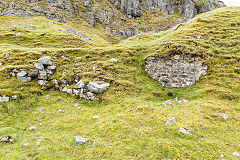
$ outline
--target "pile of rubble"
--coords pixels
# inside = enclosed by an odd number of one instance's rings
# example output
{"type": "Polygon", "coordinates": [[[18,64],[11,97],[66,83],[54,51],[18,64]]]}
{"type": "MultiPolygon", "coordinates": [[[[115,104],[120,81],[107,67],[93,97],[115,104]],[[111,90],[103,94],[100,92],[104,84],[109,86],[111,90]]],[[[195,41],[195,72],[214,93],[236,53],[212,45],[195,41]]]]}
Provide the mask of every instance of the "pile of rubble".
{"type": "MultiPolygon", "coordinates": [[[[91,81],[86,85],[84,82],[80,81],[76,81],[76,85],[72,88],[64,78],[60,82],[56,79],[51,79],[51,77],[54,73],[57,67],[53,65],[50,58],[48,57],[43,57],[39,59],[38,58],[38,63],[35,63],[34,66],[35,68],[27,70],[28,69],[14,69],[10,74],[11,76],[15,76],[17,79],[22,81],[23,82],[29,82],[33,80],[33,79],[37,79],[38,81],[38,85],[42,87],[40,88],[43,90],[49,89],[46,86],[46,84],[51,83],[53,84],[48,86],[54,86],[55,89],[64,92],[68,93],[69,95],[78,97],[93,101],[98,100],[100,100],[94,96],[96,95],[94,94],[99,94],[103,93],[110,88],[110,83],[99,84],[95,81],[91,82],[91,81]]],[[[1,103],[1,98],[0,101],[1,103]]]]}

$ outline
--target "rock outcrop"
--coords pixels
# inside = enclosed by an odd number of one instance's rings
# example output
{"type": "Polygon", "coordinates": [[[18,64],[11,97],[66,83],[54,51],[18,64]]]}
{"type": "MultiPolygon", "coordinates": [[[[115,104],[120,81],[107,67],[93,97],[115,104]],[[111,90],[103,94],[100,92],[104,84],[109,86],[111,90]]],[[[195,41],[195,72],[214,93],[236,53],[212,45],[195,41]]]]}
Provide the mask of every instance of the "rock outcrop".
{"type": "MultiPolygon", "coordinates": [[[[192,18],[197,14],[204,12],[209,11],[213,9],[225,6],[224,3],[218,0],[207,0],[203,3],[198,2],[194,2],[191,0],[125,0],[107,0],[111,3],[89,0],[80,0],[76,1],[64,0],[25,0],[25,3],[19,2],[7,2],[0,1],[0,16],[6,15],[9,16],[14,15],[24,17],[43,16],[56,21],[61,22],[71,21],[72,20],[81,18],[84,22],[85,21],[93,27],[97,22],[106,26],[106,31],[118,37],[123,38],[131,37],[144,32],[158,32],[169,28],[177,24],[192,18]],[[139,24],[139,21],[135,21],[136,18],[143,18],[143,11],[146,10],[149,12],[154,9],[158,9],[166,15],[165,20],[166,18],[167,22],[159,22],[160,25],[157,25],[153,27],[147,27],[147,25],[144,27],[139,24]],[[168,16],[174,13],[179,14],[185,18],[176,18],[168,16]],[[126,18],[131,19],[131,23],[127,23],[126,18]],[[123,13],[123,17],[119,12],[119,11],[123,13]]],[[[90,40],[90,38],[74,30],[70,30],[69,28],[65,28],[67,33],[70,33],[86,40],[90,40]]],[[[142,20],[144,23],[144,18],[142,20]]]]}

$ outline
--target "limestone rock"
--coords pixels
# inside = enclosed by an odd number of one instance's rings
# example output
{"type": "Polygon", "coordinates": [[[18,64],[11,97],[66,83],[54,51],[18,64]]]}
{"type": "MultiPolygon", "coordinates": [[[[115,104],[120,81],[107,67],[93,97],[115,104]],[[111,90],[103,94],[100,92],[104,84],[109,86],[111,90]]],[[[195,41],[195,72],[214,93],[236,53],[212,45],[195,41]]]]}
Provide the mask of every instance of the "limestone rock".
{"type": "Polygon", "coordinates": [[[87,86],[88,90],[93,93],[99,94],[103,93],[107,90],[109,89],[110,85],[110,83],[100,84],[99,84],[96,82],[89,82],[87,86]]]}
{"type": "Polygon", "coordinates": [[[41,70],[45,68],[44,67],[42,63],[35,63],[34,65],[37,69],[41,70]]]}
{"type": "Polygon", "coordinates": [[[21,81],[27,83],[25,82],[30,82],[31,81],[31,77],[18,77],[17,75],[17,79],[21,81]]]}
{"type": "Polygon", "coordinates": [[[171,124],[176,123],[176,121],[175,117],[170,117],[168,121],[166,121],[165,125],[173,125],[171,124]]]}
{"type": "Polygon", "coordinates": [[[80,89],[85,87],[85,83],[81,81],[79,81],[75,86],[76,89],[80,89]]]}
{"type": "Polygon", "coordinates": [[[192,134],[190,131],[183,128],[179,128],[179,130],[177,130],[183,134],[189,135],[193,135],[192,134]]]}
{"type": "Polygon", "coordinates": [[[1,96],[3,97],[0,96],[0,103],[7,102],[11,99],[7,96],[5,95],[1,96]]]}
{"type": "Polygon", "coordinates": [[[38,85],[42,86],[48,83],[48,81],[46,80],[38,80],[38,85]]]}
{"type": "Polygon", "coordinates": [[[81,137],[77,136],[73,136],[75,137],[73,138],[75,142],[75,145],[81,145],[87,142],[89,140],[86,138],[81,137]]]}
{"type": "Polygon", "coordinates": [[[13,95],[12,98],[14,100],[18,99],[17,98],[17,95],[13,95]]]}
{"type": "Polygon", "coordinates": [[[48,57],[41,57],[43,58],[39,58],[38,61],[40,63],[43,65],[51,66],[52,64],[51,59],[48,57]]]}
{"type": "Polygon", "coordinates": [[[223,113],[221,113],[217,114],[223,118],[223,119],[228,120],[228,116],[223,113]]]}
{"type": "Polygon", "coordinates": [[[240,154],[236,152],[233,152],[232,155],[240,159],[240,154]]]}
{"type": "Polygon", "coordinates": [[[5,136],[0,139],[0,143],[13,143],[14,142],[14,138],[13,138],[10,136],[5,136]]]}
{"type": "Polygon", "coordinates": [[[111,60],[113,63],[117,63],[117,59],[113,58],[111,60]]]}
{"type": "Polygon", "coordinates": [[[24,70],[20,71],[18,74],[17,72],[17,77],[23,77],[27,75],[27,72],[24,70]]]}

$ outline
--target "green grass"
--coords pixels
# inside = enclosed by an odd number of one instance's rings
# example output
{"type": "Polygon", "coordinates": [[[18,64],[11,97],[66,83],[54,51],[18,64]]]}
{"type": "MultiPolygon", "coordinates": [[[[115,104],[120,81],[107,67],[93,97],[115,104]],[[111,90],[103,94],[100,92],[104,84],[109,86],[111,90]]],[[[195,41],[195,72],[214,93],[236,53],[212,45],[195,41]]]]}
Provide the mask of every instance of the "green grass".
{"type": "Polygon", "coordinates": [[[232,152],[240,152],[239,138],[240,130],[240,80],[239,70],[240,52],[239,25],[240,7],[234,7],[220,9],[199,15],[191,21],[156,34],[142,34],[131,38],[116,45],[111,45],[111,37],[105,40],[100,36],[101,28],[96,29],[96,38],[82,26],[77,27],[72,24],[65,24],[85,34],[93,37],[93,42],[86,42],[74,36],[64,36],[57,31],[58,25],[52,24],[50,20],[41,17],[33,18],[0,17],[0,19],[9,20],[0,26],[0,62],[5,63],[0,68],[0,95],[5,94],[10,96],[16,93],[20,96],[18,100],[0,104],[0,136],[11,135],[15,137],[15,142],[11,144],[0,144],[0,159],[234,159],[232,152]],[[33,63],[42,56],[57,57],[52,59],[53,63],[57,66],[57,70],[53,78],[61,79],[62,72],[66,72],[66,79],[73,83],[76,78],[87,82],[91,80],[102,82],[111,82],[111,88],[105,93],[98,96],[102,101],[94,102],[74,98],[55,90],[41,91],[36,81],[28,83],[23,83],[8,75],[13,68],[31,68],[33,63]],[[149,56],[168,56],[176,53],[183,55],[188,54],[202,57],[202,61],[209,66],[208,74],[195,84],[185,88],[166,88],[150,78],[145,72],[143,66],[145,58],[149,56]],[[2,28],[12,21],[27,25],[30,21],[36,23],[36,27],[27,31],[2,28]],[[175,97],[188,99],[189,103],[173,106],[159,106],[155,104],[175,97]],[[81,146],[75,146],[72,138],[76,135],[88,138],[89,142],[81,146]],[[194,135],[182,135],[177,131],[181,127],[192,130],[194,135]],[[10,36],[19,31],[23,32],[24,38],[18,41],[10,36]],[[165,126],[165,121],[174,116],[178,122],[171,126],[165,126]],[[39,34],[45,32],[49,33],[49,39],[39,38],[39,34]],[[226,121],[221,118],[217,113],[225,113],[230,118],[226,121]],[[28,130],[32,125],[37,126],[38,132],[28,130]],[[119,62],[114,64],[109,60],[115,57],[119,62]],[[92,115],[99,115],[99,119],[93,120],[92,115]],[[45,23],[48,27],[43,27],[38,20],[45,23]],[[65,61],[61,56],[69,57],[69,61],[65,61]],[[59,109],[64,107],[63,112],[56,114],[59,109]],[[98,66],[96,71],[91,70],[94,65],[98,66]],[[43,119],[38,123],[37,118],[43,119]],[[24,147],[25,142],[30,144],[24,147]],[[171,97],[166,94],[173,93],[171,97]],[[6,52],[10,57],[5,57],[6,52]],[[37,110],[42,107],[42,112],[37,110]],[[46,99],[49,94],[50,100],[46,99]],[[43,43],[37,46],[36,43],[43,43]],[[69,42],[69,37],[73,40],[69,42]],[[74,105],[78,103],[78,108],[74,105]],[[41,142],[39,146],[35,144],[41,142]]]}

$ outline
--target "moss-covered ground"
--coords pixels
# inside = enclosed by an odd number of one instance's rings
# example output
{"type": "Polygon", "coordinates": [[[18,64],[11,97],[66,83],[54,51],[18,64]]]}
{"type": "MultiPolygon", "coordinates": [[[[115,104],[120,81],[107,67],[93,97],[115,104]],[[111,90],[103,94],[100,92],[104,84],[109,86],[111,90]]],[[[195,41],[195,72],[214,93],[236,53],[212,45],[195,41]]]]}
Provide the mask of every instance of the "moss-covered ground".
{"type": "Polygon", "coordinates": [[[92,37],[92,41],[85,41],[73,35],[66,35],[59,31],[61,27],[50,20],[39,17],[34,18],[0,17],[0,60],[3,64],[0,68],[0,95],[20,95],[17,100],[0,104],[0,136],[11,135],[15,138],[14,144],[0,144],[0,159],[234,159],[233,152],[240,152],[240,69],[240,7],[235,7],[219,9],[199,15],[189,22],[178,25],[166,31],[155,34],[142,34],[123,41],[115,45],[111,45],[111,40],[100,36],[102,31],[96,28],[96,35],[94,30],[83,25],[63,24],[80,32],[92,37]],[[60,80],[64,78],[73,84],[75,79],[82,80],[86,82],[94,80],[101,82],[111,82],[110,90],[99,96],[100,101],[92,101],[77,99],[61,92],[53,90],[41,91],[36,81],[24,83],[9,75],[10,71],[15,68],[32,68],[34,61],[43,56],[51,56],[53,64],[57,66],[57,72],[51,77],[60,80]],[[209,66],[208,75],[204,76],[194,85],[184,88],[166,88],[150,78],[145,72],[143,67],[145,58],[151,55],[162,57],[175,54],[188,54],[201,57],[203,62],[209,66]],[[160,106],[155,104],[178,97],[188,99],[187,103],[176,105],[160,106]],[[78,146],[74,145],[73,139],[76,135],[90,139],[88,143],[78,146]],[[192,130],[193,135],[184,135],[177,131],[181,127],[192,130]],[[27,26],[33,24],[28,30],[5,27],[11,25],[27,26]],[[164,124],[170,117],[175,117],[177,122],[169,127],[164,124]],[[222,112],[228,116],[230,120],[225,120],[217,114],[222,112]],[[36,131],[29,131],[30,126],[38,126],[36,131]],[[111,63],[110,58],[116,58],[118,63],[111,63]],[[98,115],[99,119],[93,119],[92,115],[98,115]],[[15,36],[21,31],[22,36],[15,36]],[[98,65],[95,71],[91,68],[98,65]],[[61,77],[64,71],[66,77],[61,77]],[[171,92],[174,96],[167,96],[171,92]],[[62,108],[62,112],[56,113],[62,108]],[[37,121],[38,117],[43,121],[37,121]]]}

